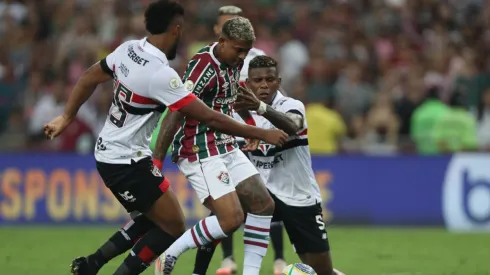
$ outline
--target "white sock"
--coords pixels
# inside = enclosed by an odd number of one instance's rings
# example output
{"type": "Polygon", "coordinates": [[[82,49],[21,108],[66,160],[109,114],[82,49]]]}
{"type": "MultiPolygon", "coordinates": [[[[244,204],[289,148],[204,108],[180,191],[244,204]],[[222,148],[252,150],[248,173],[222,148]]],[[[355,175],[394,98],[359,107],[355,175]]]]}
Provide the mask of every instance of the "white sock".
{"type": "Polygon", "coordinates": [[[259,275],[262,261],[263,258],[266,254],[269,242],[269,234],[272,216],[260,216],[248,213],[245,223],[244,234],[244,264],[243,275],[259,275]]]}
{"type": "Polygon", "coordinates": [[[189,229],[166,250],[167,255],[173,256],[178,258],[181,254],[190,249],[196,248],[207,244],[217,239],[221,239],[227,236],[226,235],[221,228],[219,224],[218,220],[216,216],[212,216],[204,219],[197,223],[196,225],[189,229]]]}

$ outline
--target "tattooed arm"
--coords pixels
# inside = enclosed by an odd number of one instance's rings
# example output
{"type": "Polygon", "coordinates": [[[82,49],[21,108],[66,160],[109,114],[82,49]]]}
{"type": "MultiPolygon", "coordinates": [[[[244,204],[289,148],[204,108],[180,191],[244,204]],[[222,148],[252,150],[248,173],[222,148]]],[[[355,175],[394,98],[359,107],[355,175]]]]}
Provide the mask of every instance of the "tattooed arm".
{"type": "Polygon", "coordinates": [[[157,137],[154,154],[154,158],[161,160],[165,157],[166,153],[172,142],[175,134],[177,130],[179,121],[184,117],[178,112],[171,112],[169,111],[161,123],[161,127],[157,137]]]}
{"type": "Polygon", "coordinates": [[[296,110],[289,111],[285,113],[278,111],[274,109],[268,105],[266,111],[263,115],[266,119],[270,121],[274,126],[286,132],[287,134],[292,135],[296,134],[299,130],[303,128],[303,117],[300,113],[294,112],[296,110]]]}

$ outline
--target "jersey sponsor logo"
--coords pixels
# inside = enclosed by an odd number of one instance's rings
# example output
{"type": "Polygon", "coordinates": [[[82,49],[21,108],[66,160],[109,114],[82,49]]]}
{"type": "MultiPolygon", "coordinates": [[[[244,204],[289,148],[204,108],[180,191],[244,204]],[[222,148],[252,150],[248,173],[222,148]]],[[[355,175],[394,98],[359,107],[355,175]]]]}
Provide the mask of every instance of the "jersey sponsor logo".
{"type": "Polygon", "coordinates": [[[188,91],[192,91],[194,87],[194,82],[191,80],[187,80],[185,83],[185,89],[188,91]]]}
{"type": "Polygon", "coordinates": [[[132,45],[131,44],[128,48],[128,57],[134,62],[139,65],[145,66],[149,61],[139,56],[134,50],[132,45]]]}
{"type": "Polygon", "coordinates": [[[281,154],[274,157],[273,160],[269,161],[265,161],[254,159],[253,162],[254,162],[256,167],[262,169],[273,169],[275,165],[279,163],[284,160],[282,156],[282,154],[281,154]]]}
{"type": "Polygon", "coordinates": [[[135,202],[136,200],[136,198],[128,191],[127,191],[123,193],[119,193],[118,191],[118,195],[122,197],[123,199],[124,200],[128,202],[135,202]]]}
{"type": "Polygon", "coordinates": [[[490,157],[482,155],[458,154],[453,157],[447,168],[442,191],[442,205],[443,215],[446,226],[449,230],[462,231],[476,231],[480,230],[485,231],[490,229],[490,171],[488,168],[490,165],[490,157]]]}
{"type": "Polygon", "coordinates": [[[233,95],[232,97],[219,97],[215,99],[215,103],[217,104],[224,105],[232,104],[236,101],[237,97],[237,95],[233,95]]]}
{"type": "Polygon", "coordinates": [[[191,90],[195,93],[201,93],[203,90],[207,85],[214,74],[214,69],[209,63],[204,72],[203,72],[198,80],[197,84],[195,85],[194,90],[191,90]]]}
{"type": "Polygon", "coordinates": [[[226,172],[222,171],[217,177],[221,182],[225,184],[229,184],[230,178],[229,179],[229,174],[226,172]]]}
{"type": "Polygon", "coordinates": [[[218,145],[216,146],[232,143],[234,142],[234,137],[231,136],[226,134],[221,134],[220,137],[220,139],[215,141],[215,145],[218,145]]]}
{"type": "Polygon", "coordinates": [[[128,77],[129,73],[129,69],[122,63],[121,63],[118,68],[125,77],[128,77]]]}
{"type": "Polygon", "coordinates": [[[172,78],[169,83],[170,88],[175,89],[177,89],[180,85],[179,79],[177,78],[172,78]]]}

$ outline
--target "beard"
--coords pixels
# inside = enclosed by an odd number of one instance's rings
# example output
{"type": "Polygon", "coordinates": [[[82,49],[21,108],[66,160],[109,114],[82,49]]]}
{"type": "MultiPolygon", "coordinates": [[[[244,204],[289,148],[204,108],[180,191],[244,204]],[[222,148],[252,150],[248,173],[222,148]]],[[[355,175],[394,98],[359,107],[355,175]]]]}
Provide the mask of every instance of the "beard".
{"type": "Polygon", "coordinates": [[[169,51],[167,55],[167,59],[169,60],[173,60],[177,57],[177,53],[178,47],[180,40],[180,38],[178,38],[175,42],[171,49],[169,51]]]}

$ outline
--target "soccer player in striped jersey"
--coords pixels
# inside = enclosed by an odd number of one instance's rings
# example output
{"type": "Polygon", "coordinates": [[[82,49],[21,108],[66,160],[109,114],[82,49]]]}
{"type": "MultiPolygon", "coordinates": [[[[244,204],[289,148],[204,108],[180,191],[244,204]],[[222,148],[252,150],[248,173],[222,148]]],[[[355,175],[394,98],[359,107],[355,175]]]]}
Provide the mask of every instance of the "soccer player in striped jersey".
{"type": "MultiPolygon", "coordinates": [[[[281,222],[274,222],[271,227],[270,236],[275,254],[274,261],[274,270],[277,275],[282,271],[287,264],[284,260],[283,241],[283,228],[281,222]]],[[[222,239],[221,243],[223,254],[223,260],[220,267],[216,272],[217,275],[229,275],[236,272],[237,268],[233,255],[233,234],[229,234],[226,238],[222,239]]],[[[243,12],[242,9],[236,6],[224,6],[218,9],[218,16],[213,29],[218,38],[221,34],[223,24],[228,20],[235,17],[241,16],[243,12]]],[[[244,61],[243,67],[240,72],[240,83],[244,82],[248,77],[248,67],[250,60],[259,55],[266,55],[265,52],[257,48],[251,48],[244,61]]],[[[209,261],[206,257],[205,253],[198,253],[196,257],[195,272],[199,272],[199,270],[207,270],[209,261]]],[[[242,140],[242,138],[237,138],[237,141],[242,140]]]]}
{"type": "MultiPolygon", "coordinates": [[[[246,82],[246,87],[240,87],[235,109],[250,110],[253,115],[253,120],[257,126],[267,129],[277,128],[286,131],[290,136],[289,141],[280,148],[266,143],[261,143],[255,151],[248,152],[249,157],[259,171],[269,191],[275,202],[275,210],[273,216],[273,221],[283,221],[291,242],[296,252],[304,263],[314,268],[318,275],[342,275],[338,270],[333,269],[329,243],[322,215],[321,199],[320,191],[311,166],[311,157],[308,144],[305,108],[302,102],[283,95],[278,91],[281,80],[277,68],[277,63],[273,58],[266,56],[258,56],[251,60],[249,67],[249,77],[246,82]]],[[[208,245],[198,250],[198,254],[206,253],[209,261],[212,257],[213,245],[208,245]]],[[[206,270],[195,271],[194,275],[206,275],[206,270]]],[[[243,121],[240,116],[234,114],[235,119],[243,121]]]]}
{"type": "MultiPolygon", "coordinates": [[[[173,159],[194,188],[201,202],[216,214],[220,226],[212,229],[204,221],[214,217],[208,217],[196,226],[190,229],[161,255],[155,266],[155,274],[169,274],[177,258],[185,251],[224,237],[242,225],[246,212],[245,231],[250,237],[243,241],[245,249],[243,275],[259,275],[262,260],[266,253],[269,241],[269,233],[274,204],[257,170],[238,147],[233,137],[211,129],[206,125],[193,119],[181,116],[175,112],[171,112],[164,120],[164,125],[159,134],[157,153],[165,152],[173,141],[173,159]],[[213,230],[221,233],[215,235],[209,234],[213,230]],[[175,135],[177,125],[178,129],[175,135]]],[[[219,42],[213,43],[199,51],[189,63],[184,76],[184,85],[211,108],[225,114],[232,115],[233,105],[236,99],[240,73],[245,58],[252,47],[255,40],[254,30],[249,20],[242,17],[234,17],[224,23],[219,42]]]]}

